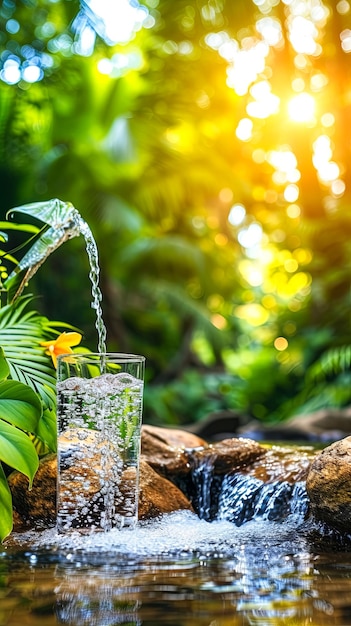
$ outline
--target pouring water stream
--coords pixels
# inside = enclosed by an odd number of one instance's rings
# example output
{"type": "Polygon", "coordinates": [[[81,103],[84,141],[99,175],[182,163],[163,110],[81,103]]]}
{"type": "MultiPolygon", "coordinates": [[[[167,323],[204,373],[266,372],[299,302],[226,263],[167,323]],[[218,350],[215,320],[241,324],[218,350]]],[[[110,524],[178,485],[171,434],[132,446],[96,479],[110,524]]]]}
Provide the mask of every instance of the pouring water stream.
{"type": "MultiPolygon", "coordinates": [[[[98,337],[97,351],[101,356],[107,353],[106,340],[107,333],[105,324],[103,318],[102,303],[102,293],[99,284],[100,271],[98,251],[97,245],[91,230],[88,224],[80,215],[78,211],[76,211],[73,216],[74,223],[80,234],[84,237],[90,268],[89,277],[91,282],[92,300],[92,307],[96,313],[96,318],[95,325],[98,337]]],[[[103,369],[103,362],[100,367],[103,369]]]]}

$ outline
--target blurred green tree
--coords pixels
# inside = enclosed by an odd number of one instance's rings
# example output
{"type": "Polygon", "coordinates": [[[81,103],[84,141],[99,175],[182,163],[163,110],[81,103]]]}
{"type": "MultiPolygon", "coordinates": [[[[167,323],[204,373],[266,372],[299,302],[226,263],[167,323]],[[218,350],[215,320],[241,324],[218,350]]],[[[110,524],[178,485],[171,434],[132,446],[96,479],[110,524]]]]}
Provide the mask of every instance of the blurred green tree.
{"type": "MultiPolygon", "coordinates": [[[[100,251],[101,277],[109,349],[141,352],[147,355],[150,397],[146,404],[147,420],[187,423],[216,408],[238,408],[262,420],[280,419],[292,413],[330,404],[345,404],[350,401],[349,360],[331,358],[333,372],[328,370],[327,353],[349,344],[350,311],[350,142],[348,138],[351,35],[349,2],[245,0],[149,0],[134,6],[134,28],[124,38],[111,27],[128,14],[127,2],[114,3],[119,20],[105,21],[91,2],[37,0],[31,4],[6,0],[1,9],[0,131],[2,211],[23,203],[57,197],[73,203],[92,227],[100,251]],[[185,403],[192,369],[201,374],[191,378],[194,389],[191,402],[185,403]],[[174,388],[184,398],[181,407],[174,399],[174,388]],[[326,373],[317,386],[311,372],[317,376],[326,373]],[[216,393],[211,381],[217,375],[216,393]]],[[[89,309],[88,269],[81,242],[74,240],[69,254],[56,252],[35,279],[37,293],[43,293],[42,310],[48,317],[65,319],[84,330],[88,342],[94,348],[93,313],[89,309]],[[64,280],[67,299],[58,286],[64,280]]]]}

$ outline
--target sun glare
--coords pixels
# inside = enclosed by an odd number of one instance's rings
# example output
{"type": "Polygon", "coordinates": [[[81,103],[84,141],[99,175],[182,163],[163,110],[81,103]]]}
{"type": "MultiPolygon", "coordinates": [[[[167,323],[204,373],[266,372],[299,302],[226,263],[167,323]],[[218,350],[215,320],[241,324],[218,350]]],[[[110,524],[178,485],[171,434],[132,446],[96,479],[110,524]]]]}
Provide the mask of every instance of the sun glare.
{"type": "Polygon", "coordinates": [[[248,103],[246,109],[248,114],[252,117],[263,119],[279,111],[280,100],[278,96],[274,95],[271,91],[271,87],[268,81],[259,81],[250,88],[250,93],[254,100],[248,103]]]}
{"type": "Polygon", "coordinates": [[[105,40],[111,45],[118,43],[125,43],[130,40],[134,32],[140,29],[148,16],[148,10],[143,6],[136,3],[129,3],[129,0],[96,0],[87,0],[88,5],[100,22],[96,22],[95,26],[99,25],[105,40]]]}
{"type": "Polygon", "coordinates": [[[291,120],[296,122],[305,123],[309,123],[315,121],[315,111],[316,105],[314,97],[306,92],[303,92],[290,99],[288,103],[288,113],[291,120]]]}

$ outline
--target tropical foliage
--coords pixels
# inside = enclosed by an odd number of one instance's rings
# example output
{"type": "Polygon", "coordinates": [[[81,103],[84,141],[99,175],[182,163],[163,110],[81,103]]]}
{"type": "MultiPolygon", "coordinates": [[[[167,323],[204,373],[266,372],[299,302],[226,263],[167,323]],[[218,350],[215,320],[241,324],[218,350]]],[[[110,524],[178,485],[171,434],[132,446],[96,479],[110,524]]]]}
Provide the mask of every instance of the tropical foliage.
{"type": "MultiPolygon", "coordinates": [[[[2,209],[56,197],[72,202],[91,226],[99,248],[104,311],[110,350],[145,353],[148,361],[144,419],[156,423],[184,424],[220,408],[239,409],[260,420],[278,420],[322,406],[343,406],[351,401],[350,371],[348,353],[350,342],[350,151],[349,130],[350,34],[350,3],[325,0],[196,0],[145,0],[138,29],[126,42],[111,34],[112,26],[122,23],[122,13],[108,23],[96,17],[90,2],[37,0],[33,2],[4,3],[0,87],[2,209]]],[[[78,237],[69,243],[70,255],[58,249],[32,281],[33,289],[43,295],[39,310],[50,319],[66,319],[81,328],[92,349],[96,340],[87,265],[78,237]]]]}
{"type": "Polygon", "coordinates": [[[35,433],[42,414],[42,407],[38,395],[26,384],[12,380],[7,380],[10,369],[1,349],[0,360],[0,497],[0,506],[1,510],[0,523],[0,540],[8,535],[12,527],[12,498],[2,463],[21,472],[27,476],[31,485],[35,473],[38,467],[38,455],[32,441],[28,436],[28,432],[35,433]]]}

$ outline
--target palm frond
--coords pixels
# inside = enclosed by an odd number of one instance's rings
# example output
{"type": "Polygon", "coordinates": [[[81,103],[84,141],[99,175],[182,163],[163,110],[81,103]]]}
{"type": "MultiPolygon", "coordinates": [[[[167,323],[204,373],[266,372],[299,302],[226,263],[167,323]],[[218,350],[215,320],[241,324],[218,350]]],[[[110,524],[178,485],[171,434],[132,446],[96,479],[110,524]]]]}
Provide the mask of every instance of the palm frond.
{"type": "Polygon", "coordinates": [[[317,380],[323,380],[329,376],[335,376],[351,369],[351,345],[344,345],[329,350],[324,353],[319,360],[314,363],[308,370],[306,378],[309,383],[317,380]]]}
{"type": "Polygon", "coordinates": [[[49,358],[45,354],[39,343],[46,340],[53,333],[60,334],[58,330],[54,328],[53,323],[33,310],[25,311],[26,307],[32,299],[30,295],[18,299],[14,304],[3,307],[0,311],[0,345],[3,349],[9,366],[11,378],[29,385],[33,390],[39,394],[45,407],[53,408],[55,404],[55,396],[56,374],[49,358]]]}

